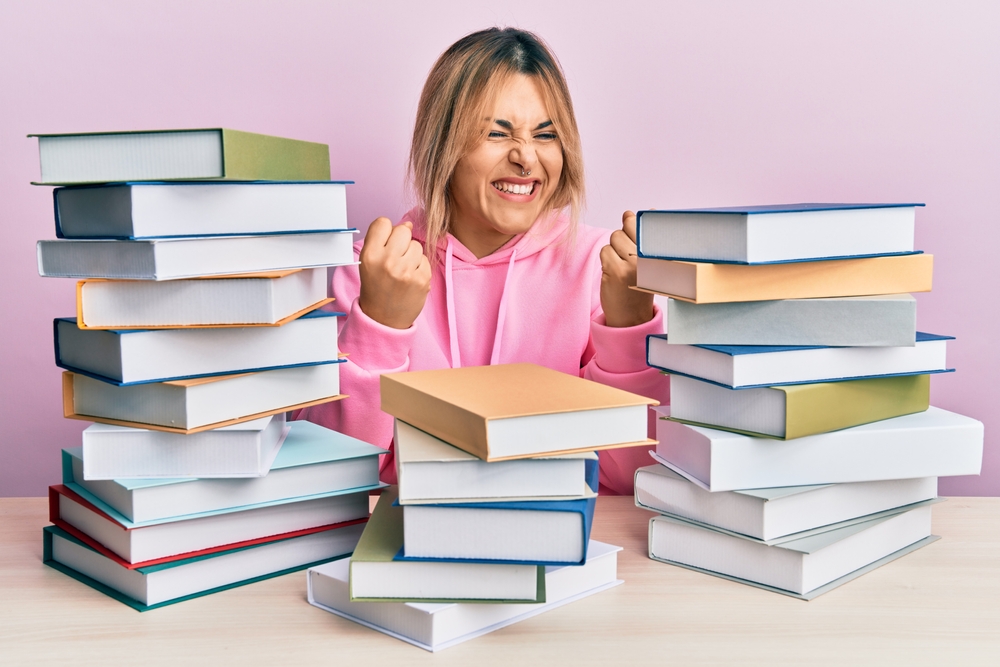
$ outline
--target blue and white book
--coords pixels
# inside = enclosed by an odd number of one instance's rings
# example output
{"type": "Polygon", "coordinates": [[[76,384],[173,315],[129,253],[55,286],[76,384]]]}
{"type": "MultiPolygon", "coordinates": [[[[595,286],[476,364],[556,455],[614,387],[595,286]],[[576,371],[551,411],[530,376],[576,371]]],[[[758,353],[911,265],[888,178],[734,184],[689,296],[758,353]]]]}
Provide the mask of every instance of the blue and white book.
{"type": "Polygon", "coordinates": [[[761,264],[889,255],[914,254],[915,209],[924,204],[912,203],[890,204],[840,204],[805,203],[799,204],[676,210],[644,210],[637,213],[637,241],[639,257],[649,258],[722,263],[761,264]]]}
{"type": "Polygon", "coordinates": [[[304,499],[338,495],[380,488],[378,456],[385,453],[383,449],[306,421],[293,421],[267,476],[248,479],[126,479],[93,481],[84,479],[81,448],[63,449],[63,484],[126,527],[135,527],[299,501],[304,499]]]}
{"type": "Polygon", "coordinates": [[[946,363],[946,345],[954,337],[917,332],[915,346],[879,347],[783,346],[771,345],[690,345],[669,343],[667,334],[647,336],[647,364],[673,374],[689,376],[733,389],[847,380],[900,375],[912,375],[951,372],[946,363]]]}
{"type": "Polygon", "coordinates": [[[315,232],[347,229],[346,186],[352,182],[273,182],[172,182],[118,183],[57,188],[53,191],[57,238],[131,239],[315,232]]]}
{"type": "Polygon", "coordinates": [[[337,312],[315,310],[279,327],[251,327],[108,330],[79,329],[75,318],[58,318],[53,322],[56,366],[115,385],[127,385],[276,369],[341,361],[337,344],[337,312]]]}

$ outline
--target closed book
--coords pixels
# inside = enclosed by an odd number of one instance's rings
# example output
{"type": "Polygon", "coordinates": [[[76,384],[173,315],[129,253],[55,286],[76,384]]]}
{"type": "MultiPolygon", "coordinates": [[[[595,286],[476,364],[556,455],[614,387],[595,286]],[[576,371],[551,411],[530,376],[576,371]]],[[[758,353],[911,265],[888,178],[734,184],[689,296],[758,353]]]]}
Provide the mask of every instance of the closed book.
{"type": "Polygon", "coordinates": [[[668,300],[667,315],[671,344],[827,346],[914,346],[916,334],[916,300],[908,294],[860,297],[826,298],[696,304],[674,299],[668,300]]]}
{"type": "Polygon", "coordinates": [[[754,435],[785,439],[791,439],[833,431],[928,410],[930,391],[930,375],[910,375],[826,383],[803,384],[741,389],[731,389],[681,375],[671,379],[671,420],[754,435]]]}
{"type": "MultiPolygon", "coordinates": [[[[657,459],[710,491],[721,491],[804,485],[979,474],[981,470],[984,432],[982,422],[931,406],[927,411],[828,433],[784,441],[683,424],[667,419],[657,419],[658,444],[656,449],[657,459]]],[[[669,409],[659,414],[668,417],[669,409]]]]}
{"type": "Polygon", "coordinates": [[[40,184],[58,185],[86,183],[141,181],[198,180],[202,179],[248,181],[324,181],[330,179],[329,148],[324,144],[220,128],[120,132],[37,134],[38,139],[41,174],[40,184]]]}
{"type": "Polygon", "coordinates": [[[662,260],[639,257],[637,261],[637,288],[698,304],[876,295],[931,291],[934,256],[927,254],[906,255],[757,265],[744,265],[662,260]]]}
{"type": "Polygon", "coordinates": [[[50,240],[37,242],[37,255],[39,274],[46,277],[125,279],[132,280],[171,280],[183,278],[279,271],[291,269],[353,264],[355,260],[352,246],[354,230],[274,235],[192,237],[144,240],[50,240]]]}
{"type": "Polygon", "coordinates": [[[814,598],[937,539],[931,535],[931,507],[925,505],[900,513],[772,545],[716,531],[674,518],[661,516],[650,519],[649,538],[649,557],[806,600],[814,598]]]}
{"type": "Polygon", "coordinates": [[[100,330],[79,328],[76,318],[54,319],[54,334],[56,366],[113,384],[126,385],[238,373],[340,361],[337,343],[337,318],[341,313],[315,309],[278,327],[191,327],[171,329],[100,330]]]}
{"type": "Polygon", "coordinates": [[[120,386],[70,372],[63,373],[64,417],[110,424],[188,434],[241,422],[343,398],[339,393],[339,364],[328,363],[286,368],[234,375],[214,376],[164,382],[120,386]]]}
{"type": "Polygon", "coordinates": [[[546,454],[579,452],[649,443],[646,434],[647,406],[659,404],[655,400],[532,364],[509,364],[387,374],[381,375],[381,410],[486,461],[533,457],[546,454]]]}
{"type": "Polygon", "coordinates": [[[545,579],[543,566],[515,564],[432,562],[393,560],[403,546],[403,509],[393,504],[397,497],[396,488],[390,487],[383,492],[351,558],[350,569],[350,600],[430,602],[545,602],[545,579]]]}
{"type": "Polygon", "coordinates": [[[621,548],[592,540],[588,552],[587,562],[582,566],[545,567],[546,602],[533,604],[499,604],[350,601],[349,560],[340,560],[313,568],[308,571],[307,596],[310,604],[429,651],[438,651],[532,617],[538,614],[621,584],[617,576],[617,553],[621,548]]]}
{"type": "Polygon", "coordinates": [[[349,555],[361,534],[362,525],[354,524],[289,538],[133,569],[126,568],[58,527],[48,526],[43,529],[43,563],[139,611],[145,611],[297,571],[349,555]]]}
{"type": "Polygon", "coordinates": [[[100,480],[85,480],[82,448],[64,449],[62,455],[62,483],[109,515],[120,514],[122,525],[135,526],[216,512],[235,511],[239,508],[287,503],[293,500],[379,488],[378,473],[379,469],[378,456],[385,453],[384,449],[306,421],[289,422],[289,431],[266,477],[246,479],[217,479],[171,478],[100,480]]]}
{"type": "Polygon", "coordinates": [[[686,375],[731,388],[737,388],[834,381],[872,377],[949,372],[946,362],[947,341],[954,337],[916,332],[915,346],[879,347],[782,346],[761,345],[757,346],[686,345],[669,343],[667,335],[651,335],[647,337],[647,364],[675,375],[686,375]]]}
{"type": "Polygon", "coordinates": [[[289,233],[326,231],[347,228],[346,182],[283,183],[279,182],[249,183],[187,183],[118,183],[107,185],[59,188],[54,191],[56,234],[59,238],[104,238],[123,239],[289,233]]]}
{"type": "Polygon", "coordinates": [[[254,508],[227,513],[136,527],[123,525],[112,514],[106,513],[66,486],[58,485],[49,489],[50,521],[104,555],[129,569],[187,558],[276,539],[317,532],[338,525],[363,522],[368,516],[368,492],[364,491],[254,508]]]}
{"type": "Polygon", "coordinates": [[[77,282],[77,325],[84,329],[134,329],[196,327],[279,326],[330,302],[326,296],[326,268],[316,268],[263,274],[159,281],[90,279],[77,282]]]}
{"type": "Polygon", "coordinates": [[[645,210],[637,213],[637,242],[639,256],[664,259],[755,264],[909,253],[913,252],[915,208],[924,204],[807,204],[796,204],[678,210],[645,210]]]}
{"type": "Polygon", "coordinates": [[[288,432],[284,412],[272,416],[189,435],[95,423],[83,430],[82,439],[83,478],[87,480],[109,480],[125,478],[176,478],[180,477],[221,478],[261,477],[267,474],[288,432]]]}
{"type": "Polygon", "coordinates": [[[587,549],[597,499],[592,497],[584,500],[477,503],[438,505],[403,505],[404,538],[401,559],[497,562],[514,562],[532,564],[583,564],[587,549]]]}
{"type": "Polygon", "coordinates": [[[637,506],[688,520],[695,523],[769,542],[816,530],[933,499],[937,496],[937,479],[933,477],[835,484],[779,487],[734,491],[710,492],[662,465],[652,465],[637,469],[635,477],[635,501],[637,506]]]}
{"type": "Polygon", "coordinates": [[[486,462],[400,420],[395,420],[394,441],[399,504],[415,504],[461,502],[480,500],[567,500],[588,497],[597,493],[587,484],[588,474],[598,466],[598,455],[593,452],[539,458],[486,462]]]}

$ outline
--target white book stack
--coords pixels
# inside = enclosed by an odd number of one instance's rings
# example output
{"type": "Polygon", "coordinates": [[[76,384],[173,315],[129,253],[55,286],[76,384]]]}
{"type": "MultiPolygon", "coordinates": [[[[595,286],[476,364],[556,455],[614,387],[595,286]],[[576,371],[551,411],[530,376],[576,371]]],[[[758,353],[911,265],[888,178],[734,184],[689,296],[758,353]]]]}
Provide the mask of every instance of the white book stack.
{"type": "MultiPolygon", "coordinates": [[[[843,260],[913,254],[913,205],[849,205],[807,204],[690,211],[653,211],[640,214],[639,254],[651,274],[725,277],[725,272],[710,273],[712,266],[764,267],[749,290],[717,282],[733,294],[768,293],[767,300],[729,298],[718,292],[706,298],[671,298],[668,304],[668,334],[648,338],[647,363],[672,375],[672,405],[658,408],[656,464],[636,471],[635,504],[660,513],[649,525],[649,556],[658,560],[808,600],[938,539],[931,534],[931,505],[937,501],[937,477],[980,473],[984,426],[976,420],[929,406],[929,375],[946,371],[946,337],[917,332],[915,301],[909,294],[879,295],[861,278],[847,288],[836,266],[843,260]],[[805,284],[818,291],[802,295],[805,284]]],[[[689,285],[686,294],[700,294],[701,286],[689,285]]]]}

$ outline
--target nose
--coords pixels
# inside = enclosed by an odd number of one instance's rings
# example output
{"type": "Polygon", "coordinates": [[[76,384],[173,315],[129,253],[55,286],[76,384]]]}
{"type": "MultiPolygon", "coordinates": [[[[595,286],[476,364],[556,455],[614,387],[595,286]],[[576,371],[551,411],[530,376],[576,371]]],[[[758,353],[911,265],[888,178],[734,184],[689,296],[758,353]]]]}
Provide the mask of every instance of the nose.
{"type": "Polygon", "coordinates": [[[537,154],[532,141],[519,141],[511,150],[509,154],[509,161],[516,166],[523,172],[529,172],[533,170],[538,163],[537,154]]]}

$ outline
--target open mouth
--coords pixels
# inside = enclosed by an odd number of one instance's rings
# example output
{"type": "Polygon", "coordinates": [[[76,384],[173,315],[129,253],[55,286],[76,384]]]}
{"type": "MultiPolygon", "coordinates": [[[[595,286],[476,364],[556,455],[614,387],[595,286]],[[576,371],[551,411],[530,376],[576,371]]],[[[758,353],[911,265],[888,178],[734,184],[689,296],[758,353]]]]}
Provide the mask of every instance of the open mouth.
{"type": "Polygon", "coordinates": [[[519,195],[529,195],[533,194],[538,183],[536,180],[529,183],[522,184],[518,184],[505,181],[495,181],[490,184],[498,191],[510,194],[519,195]]]}

